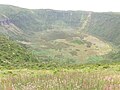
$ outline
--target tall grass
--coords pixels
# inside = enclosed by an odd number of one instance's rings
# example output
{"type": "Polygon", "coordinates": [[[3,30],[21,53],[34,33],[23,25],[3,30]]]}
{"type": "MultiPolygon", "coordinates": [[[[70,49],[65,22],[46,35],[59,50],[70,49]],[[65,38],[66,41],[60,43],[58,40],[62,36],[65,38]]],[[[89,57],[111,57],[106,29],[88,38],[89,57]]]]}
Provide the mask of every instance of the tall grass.
{"type": "Polygon", "coordinates": [[[78,71],[80,70],[66,71],[63,70],[61,71],[49,73],[44,74],[40,73],[35,74],[33,71],[33,73],[29,73],[19,74],[21,73],[14,75],[16,74],[10,74],[10,75],[0,79],[0,90],[120,90],[120,72],[116,72],[107,70],[102,71],[86,72],[78,71]]]}

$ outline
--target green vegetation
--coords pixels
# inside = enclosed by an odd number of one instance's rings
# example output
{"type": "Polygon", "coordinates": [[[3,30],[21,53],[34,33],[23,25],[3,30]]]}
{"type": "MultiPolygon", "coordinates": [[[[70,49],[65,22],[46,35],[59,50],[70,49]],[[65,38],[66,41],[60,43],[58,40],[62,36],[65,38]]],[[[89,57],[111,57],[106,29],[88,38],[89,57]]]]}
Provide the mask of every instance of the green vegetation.
{"type": "Polygon", "coordinates": [[[72,43],[78,44],[81,45],[79,44],[84,44],[84,42],[79,40],[73,40],[72,43]]]}
{"type": "Polygon", "coordinates": [[[0,5],[0,19],[2,20],[6,19],[5,17],[9,18],[11,21],[10,25],[0,25],[0,90],[120,90],[120,80],[119,82],[120,74],[120,48],[118,48],[120,43],[120,14],[114,13],[101,13],[78,11],[68,11],[46,10],[32,10],[15,7],[14,6],[0,5]],[[108,43],[110,42],[116,49],[112,48],[108,43]],[[90,19],[87,19],[89,15],[90,19]]]}
{"type": "MultiPolygon", "coordinates": [[[[12,6],[2,5],[0,5],[0,14],[1,12],[0,18],[4,20],[5,18],[4,16],[8,17],[8,18],[13,21],[11,23],[15,25],[11,25],[10,23],[9,27],[6,25],[0,26],[0,33],[10,36],[11,39],[28,42],[32,43],[29,45],[25,45],[25,46],[30,47],[31,51],[27,50],[24,46],[19,45],[13,41],[6,39],[6,43],[2,43],[1,45],[4,44],[4,45],[0,47],[1,51],[0,53],[1,57],[1,65],[15,66],[35,67],[39,68],[43,66],[48,67],[53,65],[58,66],[69,64],[81,64],[90,62],[91,63],[95,62],[93,63],[103,62],[105,59],[101,56],[99,54],[102,50],[107,51],[105,47],[105,49],[104,48],[100,51],[101,48],[98,48],[101,46],[96,46],[95,44],[90,42],[84,41],[84,37],[88,37],[83,33],[88,33],[93,34],[96,36],[105,40],[111,41],[114,44],[119,45],[119,19],[120,15],[116,13],[96,13],[92,12],[76,11],[68,11],[46,10],[33,10],[20,8],[12,6]],[[91,20],[87,20],[88,21],[86,26],[82,29],[84,25],[83,25],[87,18],[90,14],[91,12],[91,20]],[[76,34],[78,31],[78,29],[80,34],[76,34]],[[74,41],[74,38],[78,38],[76,39],[74,41]],[[115,23],[112,22],[117,22],[115,23]],[[35,56],[32,55],[34,54],[35,56]],[[35,63],[32,62],[34,61],[35,63]],[[17,64],[20,63],[19,65],[17,64]]],[[[109,57],[112,57],[113,60],[119,59],[119,52],[117,53],[112,53],[109,57]]],[[[108,57],[107,59],[109,61],[108,57]]]]}
{"type": "Polygon", "coordinates": [[[24,66],[25,64],[25,63],[30,62],[33,63],[31,62],[36,62],[36,60],[33,56],[29,51],[30,50],[27,50],[24,46],[20,45],[14,41],[10,40],[11,39],[4,37],[6,36],[0,35],[0,67],[2,68],[3,67],[7,68],[11,69],[9,68],[19,67],[20,66],[21,67],[26,67],[24,66]]]}
{"type": "Polygon", "coordinates": [[[108,65],[101,65],[97,64],[99,65],[84,65],[80,66],[75,69],[71,68],[71,69],[69,68],[49,70],[26,70],[28,69],[20,70],[7,70],[1,71],[0,78],[0,83],[1,81],[0,88],[2,90],[9,90],[13,89],[18,90],[52,90],[68,90],[68,89],[72,90],[76,89],[77,90],[111,90],[109,89],[115,90],[119,90],[120,88],[119,83],[120,85],[119,77],[120,79],[120,65],[116,64],[112,65],[106,64],[108,65]],[[1,77],[5,76],[3,77],[5,78],[1,78],[1,77]]]}
{"type": "Polygon", "coordinates": [[[87,61],[89,63],[94,63],[92,64],[97,63],[98,63],[102,61],[105,61],[103,57],[101,56],[92,56],[88,58],[87,61]]]}
{"type": "MultiPolygon", "coordinates": [[[[21,45],[10,39],[2,35],[0,37],[0,63],[1,61],[0,66],[0,68],[3,69],[14,69],[21,68],[25,69],[23,68],[34,69],[49,69],[49,70],[57,68],[70,68],[79,66],[79,64],[96,64],[106,62],[105,58],[104,58],[101,56],[92,56],[88,57],[88,59],[83,61],[76,58],[76,56],[74,56],[78,50],[74,52],[74,51],[69,54],[68,51],[66,53],[64,50],[60,52],[65,54],[61,56],[57,51],[58,55],[53,53],[55,52],[56,54],[56,50],[54,49],[45,49],[44,51],[44,49],[40,51],[41,50],[36,51],[35,49],[32,53],[32,50],[30,50],[26,47],[25,47],[26,45],[21,44],[21,45]],[[68,55],[70,56],[67,56],[68,55]]],[[[85,50],[84,52],[86,52],[85,50]]],[[[108,60],[107,62],[109,62],[108,60]]],[[[118,58],[119,60],[119,57],[118,58]]]]}
{"type": "MultiPolygon", "coordinates": [[[[0,19],[5,19],[5,15],[7,17],[12,20],[14,25],[21,31],[25,33],[21,35],[23,36],[29,40],[30,36],[33,35],[34,35],[34,33],[39,31],[54,30],[58,30],[69,29],[78,30],[82,32],[86,32],[94,35],[110,42],[112,42],[117,45],[119,45],[120,43],[120,24],[119,26],[120,20],[120,14],[118,13],[109,12],[103,13],[87,12],[81,11],[66,11],[48,10],[43,10],[45,9],[39,10],[32,10],[15,7],[14,6],[0,5],[0,10],[1,16],[0,14],[0,19]],[[87,18],[90,14],[91,13],[91,19],[87,20],[88,21],[84,29],[80,29],[85,25],[83,25],[87,18]],[[27,34],[27,36],[24,35],[27,34]],[[4,16],[2,16],[3,14],[4,16]]],[[[7,34],[4,30],[7,28],[3,27],[0,26],[3,30],[1,32],[5,34],[7,34]]],[[[9,32],[9,36],[11,36],[15,38],[15,35],[9,32]]],[[[11,26],[12,30],[14,30],[14,28],[15,27],[11,26]]],[[[16,36],[17,38],[20,35],[16,36]]],[[[21,37],[18,38],[21,39],[21,37]]]]}

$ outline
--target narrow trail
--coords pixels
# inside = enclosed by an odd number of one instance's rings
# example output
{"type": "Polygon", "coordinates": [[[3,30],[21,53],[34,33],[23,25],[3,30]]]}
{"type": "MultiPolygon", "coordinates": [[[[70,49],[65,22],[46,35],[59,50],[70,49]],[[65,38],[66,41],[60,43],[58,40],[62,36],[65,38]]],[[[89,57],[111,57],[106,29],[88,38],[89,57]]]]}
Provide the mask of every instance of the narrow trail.
{"type": "Polygon", "coordinates": [[[89,23],[89,22],[91,19],[92,12],[90,12],[87,17],[85,21],[83,22],[82,27],[80,27],[81,32],[83,29],[84,31],[86,27],[89,23]]]}
{"type": "Polygon", "coordinates": [[[112,52],[112,47],[108,44],[102,41],[94,36],[87,34],[84,33],[87,32],[86,29],[89,24],[91,20],[92,12],[89,12],[88,16],[84,19],[83,17],[83,19],[84,21],[81,27],[80,28],[80,33],[85,34],[86,38],[85,36],[84,40],[93,44],[95,45],[92,46],[98,54],[99,55],[103,55],[108,54],[111,50],[112,52]]]}

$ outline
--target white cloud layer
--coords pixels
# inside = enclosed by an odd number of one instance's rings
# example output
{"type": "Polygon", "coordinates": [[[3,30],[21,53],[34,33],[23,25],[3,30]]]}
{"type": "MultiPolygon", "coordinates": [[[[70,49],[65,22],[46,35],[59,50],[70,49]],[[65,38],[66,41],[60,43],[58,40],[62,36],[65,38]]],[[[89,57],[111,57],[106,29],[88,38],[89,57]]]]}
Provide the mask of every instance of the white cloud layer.
{"type": "Polygon", "coordinates": [[[109,11],[116,12],[120,12],[120,0],[0,0],[0,4],[8,4],[17,6],[25,8],[34,9],[48,9],[63,10],[83,10],[90,11],[105,12],[109,11]]]}

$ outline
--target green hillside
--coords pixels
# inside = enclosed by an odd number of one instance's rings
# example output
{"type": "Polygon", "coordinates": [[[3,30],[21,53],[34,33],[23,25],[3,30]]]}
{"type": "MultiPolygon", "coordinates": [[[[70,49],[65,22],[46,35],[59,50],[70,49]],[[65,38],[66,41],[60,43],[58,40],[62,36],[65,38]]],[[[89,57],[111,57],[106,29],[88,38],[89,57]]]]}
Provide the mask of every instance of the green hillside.
{"type": "MultiPolygon", "coordinates": [[[[109,44],[109,42],[118,46],[120,45],[120,24],[119,26],[120,20],[120,14],[118,13],[107,12],[105,13],[99,13],[83,11],[62,11],[46,9],[35,9],[37,10],[31,9],[26,9],[13,6],[5,5],[0,5],[0,20],[4,21],[4,20],[8,19],[10,21],[9,25],[3,24],[0,25],[0,33],[1,33],[8,36],[16,41],[31,47],[33,53],[41,60],[58,62],[71,63],[78,63],[79,61],[83,63],[85,59],[86,60],[96,57],[97,57],[97,59],[101,58],[101,54],[102,55],[108,54],[112,49],[109,45],[106,44],[106,40],[109,44]],[[93,34],[93,37],[89,36],[93,34]],[[96,37],[100,39],[98,39],[94,38],[96,37]],[[99,41],[102,40],[104,41],[99,41]]],[[[117,56],[116,56],[119,60],[119,52],[117,52],[117,56]]]]}
{"type": "Polygon", "coordinates": [[[64,11],[45,9],[28,9],[7,5],[0,5],[0,90],[120,90],[120,30],[120,13],[107,12],[101,13],[85,11],[64,11]]]}
{"type": "Polygon", "coordinates": [[[117,45],[120,45],[120,24],[119,26],[120,22],[120,14],[118,13],[114,13],[110,12],[112,13],[94,13],[91,18],[90,24],[88,28],[88,32],[89,32],[99,37],[101,37],[106,40],[112,42],[117,45]]]}
{"type": "MultiPolygon", "coordinates": [[[[71,29],[78,30],[83,32],[87,32],[101,38],[118,45],[120,44],[120,23],[120,14],[118,13],[107,12],[105,13],[100,13],[80,11],[65,11],[49,10],[40,9],[42,10],[32,10],[15,7],[14,6],[0,5],[0,19],[2,19],[9,18],[12,22],[21,32],[22,36],[24,36],[23,39],[28,38],[36,32],[47,30],[54,30],[67,29],[71,29]],[[29,36],[25,36],[25,34],[27,35],[29,36]]],[[[1,31],[0,32],[9,34],[5,31],[6,29],[6,28],[0,26],[1,29],[5,29],[1,31]]],[[[13,29],[11,25],[11,27],[14,32],[14,27],[13,29]]],[[[20,32],[16,34],[19,34],[20,36],[20,32]]],[[[13,36],[16,37],[13,35],[11,34],[13,38],[13,36]]],[[[21,39],[20,37],[19,39],[21,39]]]]}
{"type": "Polygon", "coordinates": [[[11,40],[8,38],[2,35],[0,35],[0,68],[4,67],[5,68],[9,68],[9,69],[13,67],[26,67],[25,65],[28,63],[32,63],[36,62],[35,56],[34,58],[33,56],[29,51],[29,49],[28,51],[26,47],[25,49],[25,46],[19,44],[12,40],[11,40]]]}

